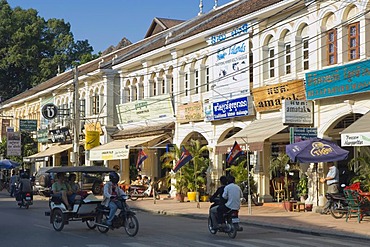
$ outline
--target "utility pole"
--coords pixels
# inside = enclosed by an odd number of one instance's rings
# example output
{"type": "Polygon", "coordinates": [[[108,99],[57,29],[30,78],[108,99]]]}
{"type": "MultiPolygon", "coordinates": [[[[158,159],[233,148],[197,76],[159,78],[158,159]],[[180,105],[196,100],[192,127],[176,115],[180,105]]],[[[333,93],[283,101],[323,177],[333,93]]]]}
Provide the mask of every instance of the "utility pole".
{"type": "Polygon", "coordinates": [[[79,92],[78,69],[78,65],[76,65],[74,69],[74,87],[73,100],[74,102],[73,107],[74,105],[73,114],[73,155],[72,162],[73,166],[79,166],[79,145],[80,125],[80,109],[79,92]]]}

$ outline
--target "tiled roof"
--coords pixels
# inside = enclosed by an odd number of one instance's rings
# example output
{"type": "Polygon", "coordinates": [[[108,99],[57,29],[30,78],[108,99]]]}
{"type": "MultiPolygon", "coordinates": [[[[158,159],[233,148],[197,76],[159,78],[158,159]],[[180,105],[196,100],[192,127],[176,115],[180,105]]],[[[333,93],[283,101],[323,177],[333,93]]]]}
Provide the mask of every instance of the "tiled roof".
{"type": "Polygon", "coordinates": [[[161,32],[177,25],[185,21],[181,20],[178,20],[162,18],[157,18],[157,17],[153,19],[152,23],[149,28],[144,38],[147,38],[161,32]]]}

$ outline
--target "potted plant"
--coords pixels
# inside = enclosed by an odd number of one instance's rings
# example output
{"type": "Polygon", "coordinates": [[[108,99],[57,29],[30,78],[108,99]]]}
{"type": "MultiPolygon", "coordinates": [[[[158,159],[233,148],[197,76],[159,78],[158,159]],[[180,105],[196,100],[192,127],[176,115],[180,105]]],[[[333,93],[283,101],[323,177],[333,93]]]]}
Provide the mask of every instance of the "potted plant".
{"type": "Polygon", "coordinates": [[[299,181],[297,185],[297,188],[298,196],[300,196],[300,201],[304,203],[307,197],[308,191],[308,179],[307,175],[303,174],[302,174],[299,181]]]}
{"type": "Polygon", "coordinates": [[[272,177],[276,177],[283,176],[283,187],[285,191],[285,194],[286,198],[284,198],[283,204],[284,208],[288,211],[292,211],[292,204],[296,201],[291,201],[290,198],[290,193],[289,189],[290,181],[288,180],[288,176],[289,172],[292,168],[290,164],[289,165],[290,160],[289,156],[287,154],[283,153],[279,153],[277,157],[275,157],[271,160],[270,167],[269,172],[270,170],[270,176],[272,177]]]}

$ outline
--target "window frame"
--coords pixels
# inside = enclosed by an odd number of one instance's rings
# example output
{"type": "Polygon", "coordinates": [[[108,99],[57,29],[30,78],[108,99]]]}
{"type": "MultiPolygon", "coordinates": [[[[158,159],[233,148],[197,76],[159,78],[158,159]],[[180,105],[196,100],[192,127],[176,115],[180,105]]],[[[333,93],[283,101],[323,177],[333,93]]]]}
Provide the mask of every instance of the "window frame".
{"type": "Polygon", "coordinates": [[[327,32],[327,64],[328,66],[332,65],[337,64],[338,60],[337,47],[337,29],[332,29],[327,32]],[[333,52],[330,51],[331,46],[333,46],[333,52]],[[331,35],[333,35],[333,40],[331,40],[331,35]],[[333,58],[333,62],[331,62],[331,57],[333,58]]]}
{"type": "Polygon", "coordinates": [[[360,23],[358,22],[354,23],[352,23],[348,25],[348,60],[351,61],[356,60],[360,58],[360,30],[359,32],[360,27],[360,23]],[[355,35],[351,35],[351,28],[354,27],[355,27],[356,31],[355,35]],[[353,47],[351,47],[352,42],[351,41],[353,38],[355,41],[355,46],[353,47]],[[352,57],[352,51],[356,52],[354,57],[352,57]]]}

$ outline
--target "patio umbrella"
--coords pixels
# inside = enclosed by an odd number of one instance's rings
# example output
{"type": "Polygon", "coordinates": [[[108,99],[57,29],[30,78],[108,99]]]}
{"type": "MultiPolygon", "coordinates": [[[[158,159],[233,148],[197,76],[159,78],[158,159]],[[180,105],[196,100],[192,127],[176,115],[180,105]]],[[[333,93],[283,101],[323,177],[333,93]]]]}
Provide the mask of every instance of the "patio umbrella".
{"type": "Polygon", "coordinates": [[[319,138],[315,138],[307,140],[287,145],[286,148],[286,152],[290,159],[295,162],[306,163],[331,162],[343,160],[347,159],[349,151],[343,149],[336,144],[327,140],[319,138]]]}
{"type": "Polygon", "coordinates": [[[0,161],[0,168],[5,169],[12,169],[19,166],[20,164],[17,162],[11,160],[5,159],[1,160],[0,161]]]}

